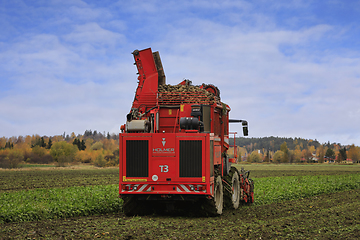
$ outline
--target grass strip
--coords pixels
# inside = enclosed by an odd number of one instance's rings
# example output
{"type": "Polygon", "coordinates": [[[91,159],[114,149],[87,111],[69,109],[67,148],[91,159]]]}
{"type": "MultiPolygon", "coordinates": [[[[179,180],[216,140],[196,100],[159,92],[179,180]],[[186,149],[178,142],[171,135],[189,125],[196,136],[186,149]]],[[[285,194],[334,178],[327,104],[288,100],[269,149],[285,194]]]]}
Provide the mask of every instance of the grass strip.
{"type": "Polygon", "coordinates": [[[88,186],[80,187],[80,186],[64,188],[40,189],[25,190],[14,192],[6,192],[0,194],[0,223],[9,222],[13,222],[30,221],[46,219],[63,218],[107,213],[112,212],[121,211],[122,201],[118,196],[118,185],[114,184],[115,185],[108,185],[88,186]]]}
{"type": "Polygon", "coordinates": [[[255,179],[255,204],[260,205],[278,202],[285,200],[291,200],[311,197],[317,195],[349,190],[360,188],[360,174],[349,174],[347,175],[328,175],[306,176],[271,177],[255,179]]]}

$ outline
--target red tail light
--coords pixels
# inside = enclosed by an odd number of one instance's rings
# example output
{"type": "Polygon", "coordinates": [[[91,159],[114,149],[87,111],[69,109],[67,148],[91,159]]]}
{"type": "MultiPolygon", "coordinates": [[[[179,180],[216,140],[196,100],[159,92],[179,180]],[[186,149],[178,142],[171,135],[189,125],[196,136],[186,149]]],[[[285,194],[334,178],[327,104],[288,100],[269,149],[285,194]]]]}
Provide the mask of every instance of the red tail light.
{"type": "Polygon", "coordinates": [[[126,191],[128,191],[133,190],[133,186],[129,185],[122,185],[122,189],[126,191]]]}

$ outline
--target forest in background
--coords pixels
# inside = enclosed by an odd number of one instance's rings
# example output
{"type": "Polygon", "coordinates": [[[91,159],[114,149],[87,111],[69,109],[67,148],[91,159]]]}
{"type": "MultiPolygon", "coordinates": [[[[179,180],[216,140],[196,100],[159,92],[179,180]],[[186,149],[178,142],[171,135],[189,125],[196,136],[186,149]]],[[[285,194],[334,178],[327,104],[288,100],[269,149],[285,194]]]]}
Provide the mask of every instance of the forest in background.
{"type": "MultiPolygon", "coordinates": [[[[326,162],[333,163],[331,162],[344,163],[358,163],[360,159],[360,148],[354,144],[350,145],[342,146],[341,143],[330,143],[330,142],[322,144],[315,140],[299,138],[290,138],[276,137],[270,136],[272,137],[254,138],[245,138],[243,137],[235,138],[235,144],[237,147],[237,153],[239,161],[256,162],[292,163],[315,163],[313,162],[322,163],[326,162]]],[[[230,138],[230,143],[231,147],[228,152],[230,157],[234,157],[234,138],[230,138]]]]}
{"type": "Polygon", "coordinates": [[[65,166],[69,164],[88,163],[99,167],[112,166],[118,165],[119,151],[119,138],[118,134],[112,134],[90,130],[86,130],[82,135],[80,134],[76,135],[75,133],[52,136],[53,137],[35,135],[29,136],[31,135],[6,138],[4,137],[0,138],[0,168],[14,168],[19,167],[22,163],[43,164],[55,163],[56,166],[65,166]]]}
{"type": "MultiPolygon", "coordinates": [[[[0,138],[0,168],[15,168],[19,167],[23,164],[54,164],[57,166],[65,166],[69,164],[79,164],[81,163],[92,164],[99,167],[112,166],[118,165],[119,151],[119,135],[89,130],[86,130],[83,135],[74,133],[58,135],[50,137],[46,136],[32,135],[14,137],[8,138],[4,137],[0,138]]],[[[241,137],[235,139],[237,155],[239,161],[261,163],[261,162],[288,163],[338,162],[355,163],[359,162],[360,156],[360,148],[354,145],[348,146],[343,146],[339,143],[329,143],[321,144],[316,140],[310,140],[299,138],[265,137],[261,138],[247,138],[241,137]]],[[[234,149],[233,146],[228,150],[229,157],[234,157],[234,149]]],[[[234,139],[230,137],[230,145],[234,144],[234,139]]]]}

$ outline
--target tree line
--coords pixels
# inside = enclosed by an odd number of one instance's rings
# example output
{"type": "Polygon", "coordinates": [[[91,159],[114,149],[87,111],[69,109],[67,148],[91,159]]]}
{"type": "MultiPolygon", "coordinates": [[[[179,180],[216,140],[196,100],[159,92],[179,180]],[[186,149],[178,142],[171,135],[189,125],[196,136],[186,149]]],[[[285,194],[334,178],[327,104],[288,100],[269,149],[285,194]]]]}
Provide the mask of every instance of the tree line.
{"type": "MultiPolygon", "coordinates": [[[[349,146],[343,146],[339,143],[327,143],[321,144],[316,140],[310,140],[299,138],[263,137],[265,138],[245,138],[241,137],[239,138],[235,138],[236,150],[241,161],[256,162],[294,163],[301,163],[305,162],[309,163],[316,162],[320,163],[327,162],[337,162],[358,163],[360,160],[360,148],[353,144],[349,146]]],[[[231,148],[228,154],[233,155],[234,148],[231,148]]],[[[230,142],[234,142],[234,139],[230,139],[230,142]]]]}
{"type": "MultiPolygon", "coordinates": [[[[278,137],[270,136],[272,137],[252,138],[248,138],[240,137],[235,139],[237,146],[245,146],[248,151],[250,152],[256,149],[267,149],[271,151],[275,151],[280,150],[281,145],[286,142],[288,149],[293,150],[298,146],[299,146],[301,150],[309,146],[313,146],[317,148],[321,145],[326,146],[329,148],[335,148],[332,146],[337,145],[341,146],[341,143],[334,143],[330,144],[330,142],[325,144],[321,144],[316,140],[311,140],[300,138],[292,138],[278,137]]],[[[231,139],[230,142],[233,143],[233,139],[231,139]]]]}
{"type": "Polygon", "coordinates": [[[70,134],[63,133],[62,135],[48,136],[31,135],[6,138],[4,137],[0,138],[0,168],[13,168],[18,167],[23,163],[45,164],[54,163],[58,166],[64,166],[70,163],[90,163],[100,167],[109,166],[114,166],[118,164],[119,149],[118,151],[119,137],[117,134],[113,134],[89,130],[87,130],[82,134],[76,135],[74,132],[70,134]]]}
{"type": "MultiPolygon", "coordinates": [[[[30,163],[43,164],[54,163],[58,166],[63,166],[70,163],[86,163],[93,164],[97,166],[114,166],[118,164],[119,150],[119,135],[89,130],[87,130],[82,134],[75,135],[75,133],[50,136],[29,135],[7,138],[4,137],[0,138],[0,168],[11,168],[20,166],[23,163],[30,163]]],[[[266,137],[262,138],[244,138],[240,137],[235,139],[236,146],[235,150],[240,161],[255,162],[291,163],[332,162],[344,162],[350,159],[354,162],[359,162],[360,158],[360,148],[354,145],[348,146],[343,146],[339,143],[327,143],[321,144],[316,140],[310,140],[299,138],[266,137]]],[[[234,146],[228,150],[229,157],[233,157],[234,153],[234,146]]],[[[234,139],[230,139],[230,143],[234,143],[234,139]]]]}

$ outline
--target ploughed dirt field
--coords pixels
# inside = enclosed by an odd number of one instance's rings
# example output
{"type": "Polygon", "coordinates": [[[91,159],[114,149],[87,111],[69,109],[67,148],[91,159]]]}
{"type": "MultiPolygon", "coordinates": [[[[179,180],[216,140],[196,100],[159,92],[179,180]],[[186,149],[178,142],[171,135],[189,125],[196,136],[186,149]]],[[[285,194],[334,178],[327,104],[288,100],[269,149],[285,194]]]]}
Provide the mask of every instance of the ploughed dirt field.
{"type": "Polygon", "coordinates": [[[131,217],[127,217],[122,213],[117,213],[105,215],[41,221],[3,224],[0,234],[0,239],[93,239],[97,238],[116,239],[360,239],[360,189],[326,195],[322,195],[307,199],[302,199],[261,206],[244,206],[232,211],[225,211],[223,215],[219,217],[208,218],[183,215],[174,216],[168,215],[161,216],[157,215],[131,217]]]}
{"type": "MultiPolygon", "coordinates": [[[[241,206],[236,210],[227,210],[219,217],[200,217],[193,213],[183,212],[176,215],[158,215],[154,214],[145,216],[126,217],[121,211],[109,214],[78,217],[63,219],[51,219],[38,221],[26,222],[0,223],[0,239],[130,239],[360,239],[360,189],[318,195],[311,197],[263,205],[256,204],[241,206]]],[[[292,168],[286,169],[273,169],[272,173],[278,172],[277,176],[302,175],[347,174],[346,171],[342,173],[335,169],[311,168],[301,169],[292,168]]],[[[270,176],[259,166],[248,166],[255,172],[259,173],[258,177],[270,176]]],[[[77,180],[77,174],[63,175],[67,182],[72,175],[77,180]]],[[[110,184],[116,181],[116,173],[113,180],[107,178],[106,183],[110,184]]],[[[350,169],[352,173],[358,173],[359,167],[350,169]]],[[[103,170],[97,170],[92,172],[96,176],[103,170]]]]}

